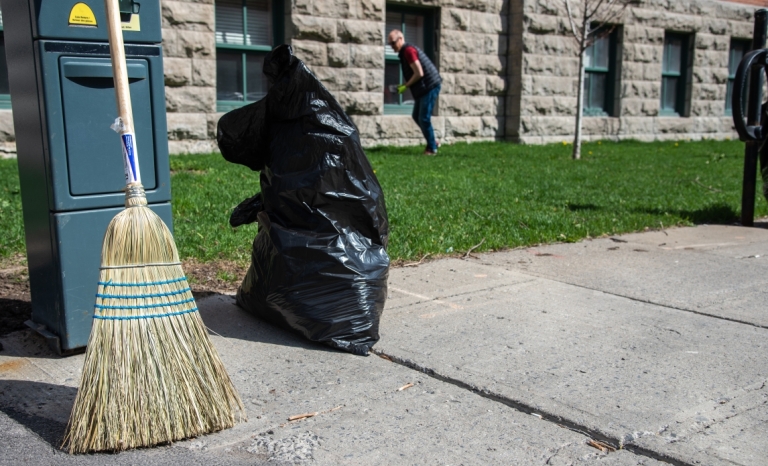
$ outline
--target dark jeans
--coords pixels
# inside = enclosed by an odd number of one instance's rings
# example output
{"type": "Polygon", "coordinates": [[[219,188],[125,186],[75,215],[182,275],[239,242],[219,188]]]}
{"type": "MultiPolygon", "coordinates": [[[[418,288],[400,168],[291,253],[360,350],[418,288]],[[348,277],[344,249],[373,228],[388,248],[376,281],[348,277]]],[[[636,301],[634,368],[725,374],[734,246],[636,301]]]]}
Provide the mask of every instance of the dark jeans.
{"type": "Polygon", "coordinates": [[[441,88],[439,85],[427,93],[427,94],[415,99],[412,117],[420,128],[427,142],[427,151],[438,152],[431,120],[432,112],[441,88]]]}

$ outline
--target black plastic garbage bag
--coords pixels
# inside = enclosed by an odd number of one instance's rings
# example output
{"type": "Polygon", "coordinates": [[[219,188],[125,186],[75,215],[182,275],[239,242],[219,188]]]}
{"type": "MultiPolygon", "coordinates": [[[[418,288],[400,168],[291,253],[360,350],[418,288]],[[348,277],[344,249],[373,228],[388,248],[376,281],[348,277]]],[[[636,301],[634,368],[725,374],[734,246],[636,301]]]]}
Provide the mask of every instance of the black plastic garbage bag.
{"type": "Polygon", "coordinates": [[[388,221],[382,190],[362,149],[356,127],[332,95],[293,53],[290,46],[282,45],[270,52],[264,59],[264,72],[271,84],[266,98],[226,114],[219,120],[217,140],[224,159],[260,171],[261,192],[241,203],[233,212],[229,222],[234,226],[258,221],[259,229],[253,244],[252,263],[237,293],[237,302],[241,307],[266,320],[299,332],[309,339],[357,354],[366,354],[379,338],[379,320],[385,303],[389,261],[386,249],[388,238],[388,221]]]}

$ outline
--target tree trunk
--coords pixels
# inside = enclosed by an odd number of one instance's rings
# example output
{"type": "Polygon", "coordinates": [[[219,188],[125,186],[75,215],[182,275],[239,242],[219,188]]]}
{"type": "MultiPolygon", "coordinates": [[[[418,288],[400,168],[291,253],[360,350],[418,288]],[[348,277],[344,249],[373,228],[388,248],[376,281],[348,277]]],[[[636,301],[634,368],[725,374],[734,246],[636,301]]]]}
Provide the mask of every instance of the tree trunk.
{"type": "MultiPolygon", "coordinates": [[[[577,110],[575,122],[575,129],[574,144],[572,158],[575,160],[579,160],[581,156],[581,143],[582,121],[584,102],[584,81],[585,77],[584,62],[584,57],[585,51],[583,47],[579,57],[579,72],[577,98],[577,110]]],[[[586,30],[582,29],[582,44],[586,43],[586,30]]]]}
{"type": "Polygon", "coordinates": [[[579,59],[579,74],[578,81],[577,104],[577,112],[575,122],[575,132],[572,158],[579,161],[581,153],[581,143],[582,121],[584,102],[584,80],[585,76],[584,65],[584,53],[582,52],[579,59]]]}

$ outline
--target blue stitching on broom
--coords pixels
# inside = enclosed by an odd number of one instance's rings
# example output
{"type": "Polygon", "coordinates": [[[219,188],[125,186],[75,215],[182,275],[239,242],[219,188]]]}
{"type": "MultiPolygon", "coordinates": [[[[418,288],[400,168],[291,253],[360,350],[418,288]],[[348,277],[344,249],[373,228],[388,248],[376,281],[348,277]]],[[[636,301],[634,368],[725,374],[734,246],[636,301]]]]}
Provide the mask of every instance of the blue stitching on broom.
{"type": "Polygon", "coordinates": [[[103,294],[97,293],[96,296],[97,298],[120,299],[139,299],[161,297],[169,296],[181,294],[192,290],[188,287],[187,288],[165,293],[148,294],[140,295],[121,295],[103,294]]]}
{"type": "Polygon", "coordinates": [[[93,319],[109,320],[129,320],[146,319],[159,318],[180,315],[198,311],[199,308],[195,307],[188,310],[156,315],[127,316],[102,316],[94,314],[93,319]]]}
{"type": "Polygon", "coordinates": [[[110,286],[119,286],[136,287],[147,286],[160,285],[174,283],[186,280],[186,277],[179,278],[165,281],[154,282],[138,283],[115,283],[111,280],[104,282],[99,281],[97,285],[110,286]]]}
{"type": "Polygon", "coordinates": [[[177,302],[163,303],[147,305],[125,306],[113,306],[101,305],[97,304],[94,306],[98,309],[111,309],[122,310],[141,309],[145,309],[163,307],[179,305],[185,304],[190,302],[194,302],[194,298],[189,298],[189,299],[182,301],[177,302]]]}

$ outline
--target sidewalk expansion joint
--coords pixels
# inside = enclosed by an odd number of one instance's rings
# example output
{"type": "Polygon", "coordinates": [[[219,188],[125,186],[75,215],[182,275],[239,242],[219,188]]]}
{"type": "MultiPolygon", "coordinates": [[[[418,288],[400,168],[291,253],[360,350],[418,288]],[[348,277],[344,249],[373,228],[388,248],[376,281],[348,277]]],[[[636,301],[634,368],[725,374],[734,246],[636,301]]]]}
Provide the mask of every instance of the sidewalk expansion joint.
{"type": "Polygon", "coordinates": [[[651,300],[634,297],[606,291],[581,285],[568,283],[569,285],[576,286],[581,288],[600,292],[609,295],[627,299],[634,301],[661,307],[673,310],[695,314],[701,316],[750,326],[762,329],[768,329],[768,325],[763,325],[752,322],[742,320],[689,309],[683,308],[661,303],[655,302],[651,300]]]}
{"type": "Polygon", "coordinates": [[[698,315],[750,326],[762,329],[768,329],[768,325],[763,325],[752,322],[708,313],[685,308],[678,307],[667,304],[660,303],[650,300],[621,294],[566,281],[560,280],[551,276],[541,275],[527,271],[521,273],[542,279],[548,280],[588,290],[603,293],[607,295],[628,299],[637,302],[643,303],[683,312],[686,312],[698,315]]]}
{"type": "Polygon", "coordinates": [[[433,369],[424,366],[410,360],[386,353],[380,350],[371,349],[372,353],[392,362],[422,373],[439,381],[450,384],[484,398],[504,405],[522,413],[536,416],[540,419],[570,430],[584,436],[588,440],[596,440],[605,444],[616,450],[623,449],[637,455],[650,458],[677,466],[695,466],[692,464],[649,449],[630,444],[622,444],[621,440],[594,429],[587,427],[576,422],[534,407],[522,401],[511,399],[504,396],[437,372],[433,369]]]}
{"type": "Polygon", "coordinates": [[[529,280],[517,282],[511,285],[507,284],[504,284],[471,290],[459,292],[442,296],[433,297],[414,292],[397,287],[389,285],[389,290],[408,295],[420,299],[420,301],[411,302],[393,306],[394,307],[386,307],[384,311],[391,311],[418,305],[425,303],[432,303],[445,304],[445,300],[453,298],[476,294],[480,292],[489,292],[534,281],[538,277],[533,277],[529,280]]]}

